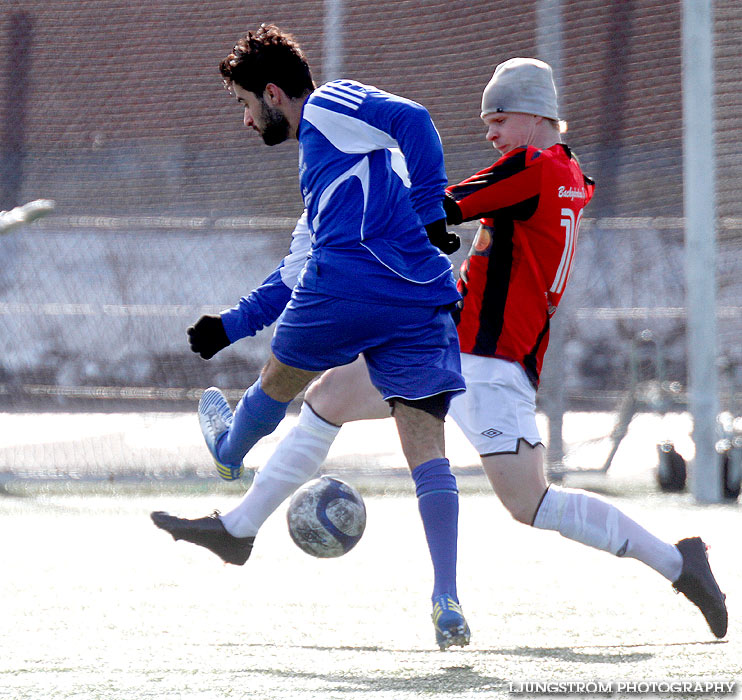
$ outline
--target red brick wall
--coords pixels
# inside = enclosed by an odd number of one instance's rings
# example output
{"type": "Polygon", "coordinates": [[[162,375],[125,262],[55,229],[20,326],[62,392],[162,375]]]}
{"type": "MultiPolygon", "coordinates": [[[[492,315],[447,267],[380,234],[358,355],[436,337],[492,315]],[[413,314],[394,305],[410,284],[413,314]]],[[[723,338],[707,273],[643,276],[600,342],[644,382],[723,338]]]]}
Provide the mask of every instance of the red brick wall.
{"type": "MultiPolygon", "coordinates": [[[[6,0],[0,11],[0,65],[4,66],[0,100],[0,119],[5,151],[0,179],[18,184],[21,197],[46,196],[57,198],[64,213],[208,213],[293,215],[301,209],[296,181],[296,146],[290,143],[270,150],[242,128],[240,111],[220,85],[216,66],[242,31],[269,20],[295,31],[320,82],[323,53],[323,1],[224,3],[211,0],[128,0],[6,0]],[[29,60],[20,72],[12,57],[19,55],[11,27],[21,12],[33,28],[23,45],[29,60]],[[6,150],[21,133],[21,168],[6,150]]],[[[682,203],[680,21],[680,1],[648,0],[606,3],[601,0],[564,1],[563,112],[571,127],[567,138],[599,185],[591,216],[679,216],[682,203]]],[[[435,0],[347,1],[345,23],[346,55],[344,75],[414,98],[429,107],[443,138],[450,180],[458,180],[493,160],[478,115],[480,93],[498,62],[514,55],[537,55],[535,0],[443,2],[435,0]]],[[[720,216],[740,217],[739,191],[740,79],[742,64],[738,44],[742,22],[742,2],[717,0],[716,39],[720,216]]]]}

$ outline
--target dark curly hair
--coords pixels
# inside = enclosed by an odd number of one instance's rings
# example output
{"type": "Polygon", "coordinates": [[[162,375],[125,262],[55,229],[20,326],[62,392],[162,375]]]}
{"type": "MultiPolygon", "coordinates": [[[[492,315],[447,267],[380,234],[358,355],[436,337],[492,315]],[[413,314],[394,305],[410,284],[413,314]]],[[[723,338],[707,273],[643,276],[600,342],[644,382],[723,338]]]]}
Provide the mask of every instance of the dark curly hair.
{"type": "Polygon", "coordinates": [[[292,35],[271,24],[261,24],[256,32],[249,32],[238,41],[229,55],[220,62],[219,68],[224,84],[228,88],[235,84],[262,97],[267,83],[273,83],[281,88],[290,98],[298,98],[315,87],[309,66],[302,50],[292,35]]]}

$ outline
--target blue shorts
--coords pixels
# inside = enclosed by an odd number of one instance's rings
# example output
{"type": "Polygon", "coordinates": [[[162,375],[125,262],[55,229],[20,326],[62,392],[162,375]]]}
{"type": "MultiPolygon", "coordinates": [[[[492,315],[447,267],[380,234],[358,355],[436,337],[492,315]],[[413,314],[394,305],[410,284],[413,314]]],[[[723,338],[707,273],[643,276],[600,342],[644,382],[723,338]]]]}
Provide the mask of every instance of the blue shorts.
{"type": "Polygon", "coordinates": [[[272,352],[279,361],[290,366],[309,371],[321,371],[353,362],[362,352],[366,361],[372,383],[378,388],[384,398],[400,397],[414,400],[446,392],[460,392],[466,390],[461,370],[458,337],[449,307],[396,306],[367,303],[331,297],[302,289],[295,291],[279,321],[272,342],[272,352]]]}

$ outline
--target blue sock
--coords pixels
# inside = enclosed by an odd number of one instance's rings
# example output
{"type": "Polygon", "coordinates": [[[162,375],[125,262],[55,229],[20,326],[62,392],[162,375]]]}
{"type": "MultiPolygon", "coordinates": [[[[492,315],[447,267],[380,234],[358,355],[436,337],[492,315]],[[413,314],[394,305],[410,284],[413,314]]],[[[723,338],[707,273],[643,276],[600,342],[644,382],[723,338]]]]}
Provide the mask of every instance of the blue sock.
{"type": "Polygon", "coordinates": [[[228,432],[222,437],[217,446],[217,455],[220,462],[235,465],[239,464],[247,453],[259,439],[273,432],[285,415],[290,402],[280,402],[273,399],[262,391],[260,377],[245,393],[235,409],[232,424],[228,432]]]}
{"type": "Polygon", "coordinates": [[[419,508],[433,565],[434,575],[433,597],[446,593],[452,596],[458,603],[456,583],[457,543],[458,514],[459,510],[457,484],[447,459],[439,458],[424,463],[412,469],[412,476],[415,483],[419,508]]]}

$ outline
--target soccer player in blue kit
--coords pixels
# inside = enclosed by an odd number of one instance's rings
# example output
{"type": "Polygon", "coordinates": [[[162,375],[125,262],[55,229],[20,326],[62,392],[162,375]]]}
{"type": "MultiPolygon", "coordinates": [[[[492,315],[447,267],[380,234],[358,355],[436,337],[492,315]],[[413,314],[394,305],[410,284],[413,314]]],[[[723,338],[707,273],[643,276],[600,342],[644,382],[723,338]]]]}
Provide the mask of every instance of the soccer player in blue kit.
{"type": "MultiPolygon", "coordinates": [[[[472,324],[461,322],[459,328],[468,391],[454,400],[450,413],[482,455],[482,464],[497,494],[516,520],[544,530],[556,530],[569,539],[621,556],[638,559],[666,577],[700,609],[715,636],[721,638],[727,632],[727,614],[724,598],[709,567],[703,541],[692,537],[673,545],[654,536],[611,504],[583,491],[547,486],[543,473],[542,448],[535,422],[535,387],[528,386],[519,364],[485,351],[479,356],[471,346],[472,324]],[[483,442],[481,428],[495,424],[504,429],[497,433],[498,450],[483,442]]],[[[219,517],[220,522],[234,538],[254,538],[265,520],[296,488],[316,474],[343,422],[382,417],[389,414],[362,359],[330,370],[306,392],[298,422],[258,472],[239,506],[219,517]]],[[[533,201],[545,186],[541,176],[523,180],[524,163],[516,158],[528,145],[570,155],[558,142],[556,92],[548,65],[532,59],[513,59],[500,64],[482,96],[482,118],[488,128],[487,137],[504,156],[492,168],[448,189],[456,198],[457,212],[469,198],[480,198],[468,211],[468,218],[478,218],[481,212],[498,213],[503,199],[510,207],[519,200],[533,201]],[[534,126],[549,119],[554,123],[542,129],[534,126]]],[[[208,359],[231,342],[223,330],[236,324],[244,328],[239,338],[270,322],[269,301],[289,294],[311,243],[306,217],[301,217],[294,231],[291,251],[276,272],[237,306],[216,317],[203,316],[191,331],[192,349],[208,359]]],[[[551,285],[551,277],[544,276],[515,285],[510,298],[516,322],[542,317],[547,296],[539,284],[551,285]]],[[[468,287],[462,315],[477,318],[487,286],[475,283],[473,261],[487,263],[477,244],[483,233],[482,227],[465,267],[468,287]]],[[[495,337],[512,345],[514,323],[510,319],[495,337]]],[[[566,215],[561,203],[550,220],[558,222],[566,215]]],[[[545,191],[573,190],[552,181],[545,191]]],[[[435,241],[445,251],[453,241],[442,236],[435,241]]],[[[205,540],[197,542],[226,559],[225,555],[205,540]]],[[[541,263],[550,249],[545,245],[537,246],[541,263]]],[[[502,220],[500,238],[507,241],[507,219],[502,220]]],[[[489,285],[501,279],[486,272],[489,285]]],[[[552,272],[557,269],[561,247],[553,261],[552,272]]],[[[542,232],[553,231],[546,218],[542,232]]],[[[529,268],[520,266],[521,281],[529,268]]],[[[530,164],[546,164],[543,156],[530,164]]],[[[544,195],[542,211],[551,200],[544,195]]],[[[479,339],[479,323],[473,327],[479,339]]],[[[531,365],[538,372],[541,363],[531,365]]]]}
{"type": "MultiPolygon", "coordinates": [[[[391,406],[406,459],[411,470],[433,566],[433,619],[438,646],[467,645],[470,635],[456,592],[458,489],[444,450],[444,420],[452,396],[464,390],[457,334],[451,311],[460,298],[446,253],[456,248],[456,237],[446,232],[443,196],[447,181],[440,138],[426,109],[411,101],[353,81],[338,80],[316,88],[304,55],[292,36],[269,24],[245,35],[220,65],[222,79],[244,109],[244,124],[258,132],[268,146],[294,138],[299,140],[299,176],[305,211],[299,224],[311,238],[309,257],[285,260],[261,288],[263,294],[243,299],[232,313],[200,321],[188,331],[192,348],[207,357],[237,339],[250,335],[278,318],[269,358],[257,381],[245,392],[233,414],[223,394],[213,387],[205,391],[198,406],[203,435],[221,476],[230,480],[242,474],[242,458],[259,439],[271,433],[283,418],[290,402],[311,380],[327,369],[352,363],[362,352],[373,384],[391,406]],[[302,266],[296,285],[290,290],[281,279],[295,265],[302,266]]],[[[208,548],[229,563],[244,564],[252,549],[254,537],[233,537],[217,515],[190,520],[155,511],[152,521],[173,536],[208,548]]]]}

